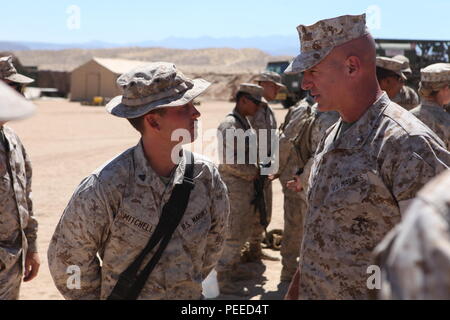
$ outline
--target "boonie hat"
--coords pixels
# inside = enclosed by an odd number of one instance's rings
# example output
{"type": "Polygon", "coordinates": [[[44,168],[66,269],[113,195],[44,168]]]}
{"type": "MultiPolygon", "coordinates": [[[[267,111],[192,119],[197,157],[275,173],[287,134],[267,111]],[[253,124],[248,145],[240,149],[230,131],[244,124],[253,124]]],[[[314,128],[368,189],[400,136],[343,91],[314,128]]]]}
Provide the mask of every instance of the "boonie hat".
{"type": "Polygon", "coordinates": [[[23,84],[29,84],[33,82],[34,82],[34,80],[28,77],[18,73],[16,69],[13,64],[13,61],[12,56],[7,56],[5,57],[1,57],[0,60],[0,79],[5,79],[16,83],[23,84]]]}
{"type": "Polygon", "coordinates": [[[106,110],[110,113],[118,117],[131,119],[140,117],[155,109],[182,106],[189,103],[201,94],[212,84],[207,81],[202,79],[192,80],[186,77],[182,72],[178,71],[176,67],[173,63],[161,62],[150,63],[150,64],[138,67],[120,76],[117,81],[118,86],[123,90],[123,95],[113,98],[106,106],[106,110]]]}

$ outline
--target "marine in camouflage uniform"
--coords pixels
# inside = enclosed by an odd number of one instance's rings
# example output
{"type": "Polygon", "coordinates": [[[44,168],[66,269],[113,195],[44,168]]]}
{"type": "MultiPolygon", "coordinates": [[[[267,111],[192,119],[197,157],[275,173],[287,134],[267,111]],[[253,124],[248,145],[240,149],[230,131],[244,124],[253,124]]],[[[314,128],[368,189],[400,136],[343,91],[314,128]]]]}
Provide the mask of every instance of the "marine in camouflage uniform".
{"type": "Polygon", "coordinates": [[[376,73],[380,88],[387,93],[389,98],[393,100],[403,91],[405,90],[404,83],[407,79],[406,75],[403,72],[405,66],[405,62],[400,61],[393,58],[385,57],[376,57],[376,73]]]}
{"type": "MultiPolygon", "coordinates": [[[[399,93],[391,100],[398,104],[407,110],[410,110],[418,106],[420,102],[418,94],[414,90],[414,89],[404,84],[399,93]]],[[[397,55],[392,58],[404,62],[404,67],[401,72],[408,78],[412,75],[412,71],[410,67],[410,62],[408,58],[402,55],[397,55]]]]}
{"type": "Polygon", "coordinates": [[[33,206],[31,194],[32,170],[30,159],[18,136],[11,128],[4,126],[6,122],[20,119],[30,116],[36,108],[2,82],[4,81],[15,87],[32,81],[33,80],[17,73],[13,67],[11,57],[0,58],[0,87],[0,300],[13,300],[18,299],[23,275],[25,274],[25,281],[31,281],[37,274],[40,262],[37,253],[37,234],[38,224],[33,212],[33,206]]]}
{"type": "Polygon", "coordinates": [[[450,102],[450,64],[446,63],[437,63],[429,66],[421,70],[421,80],[420,88],[423,98],[421,105],[410,111],[423,122],[444,141],[447,149],[450,150],[450,112],[444,109],[445,105],[450,102]]]}
{"type": "MultiPolygon", "coordinates": [[[[159,221],[163,206],[168,201],[175,186],[182,183],[188,157],[184,153],[177,163],[170,159],[173,167],[168,175],[159,172],[149,163],[157,158],[152,151],[160,153],[158,148],[171,147],[170,134],[179,123],[181,116],[186,127],[194,128],[194,122],[200,115],[193,105],[193,100],[211,85],[202,79],[191,80],[187,78],[171,63],[158,62],[132,70],[119,78],[117,82],[124,92],[123,96],[116,97],[107,106],[107,111],[116,116],[128,119],[141,132],[142,138],[138,144],[107,163],[83,180],[73,195],[60,220],[51,241],[48,252],[49,268],[56,286],[66,299],[107,299],[118,281],[118,277],[136,258],[147,244],[159,221]],[[67,286],[71,275],[68,271],[69,266],[78,266],[81,278],[79,290],[74,286],[67,286]],[[165,113],[151,113],[160,109],[165,113]],[[162,136],[157,135],[160,130],[162,136]]],[[[138,298],[147,300],[202,299],[202,282],[216,265],[221,254],[225,238],[229,207],[226,187],[213,163],[199,155],[194,154],[194,185],[186,210],[159,262],[147,280],[138,298]]],[[[141,267],[141,271],[155,251],[153,250],[141,267]]]]}
{"type": "Polygon", "coordinates": [[[280,281],[291,281],[298,265],[297,259],[300,253],[300,248],[303,235],[304,216],[306,212],[307,207],[305,190],[298,192],[291,190],[287,187],[287,183],[293,179],[300,169],[306,170],[300,177],[304,179],[309,174],[310,160],[314,154],[319,141],[327,129],[338,120],[339,114],[335,112],[322,113],[318,111],[309,98],[305,98],[296,106],[291,108],[286,116],[285,121],[280,128],[279,175],[278,173],[284,196],[284,228],[282,244],[281,243],[282,268],[280,281]],[[300,131],[302,133],[300,138],[299,136],[300,131]]]}
{"type": "Polygon", "coordinates": [[[230,202],[230,218],[229,231],[222,256],[217,266],[219,286],[222,294],[248,295],[248,290],[235,282],[240,277],[252,277],[251,272],[241,276],[242,270],[238,271],[241,253],[244,245],[251,238],[253,226],[259,224],[259,215],[253,202],[255,194],[254,180],[261,174],[257,164],[257,140],[255,132],[245,116],[254,114],[265,101],[262,96],[263,88],[252,84],[241,84],[237,93],[236,106],[232,113],[225,118],[218,127],[219,146],[222,156],[219,171],[223,180],[227,185],[230,202]],[[249,140],[242,138],[245,132],[249,140]],[[239,143],[245,147],[239,149],[239,143]],[[242,134],[240,139],[238,133],[242,134]]]}
{"type": "Polygon", "coordinates": [[[372,262],[372,250],[399,221],[404,210],[420,188],[435,176],[447,168],[450,163],[450,155],[439,138],[408,111],[390,101],[377,85],[373,66],[375,58],[374,42],[365,26],[365,15],[355,16],[344,16],[321,21],[311,26],[299,26],[302,42],[302,53],[294,61],[288,71],[304,72],[303,89],[312,91],[313,96],[319,91],[319,108],[338,108],[342,118],[329,129],[317,148],[309,179],[308,208],[306,215],[305,230],[300,257],[299,268],[286,298],[313,299],[367,299],[367,271],[372,262]],[[343,117],[349,120],[346,110],[332,103],[341,103],[352,96],[355,100],[359,94],[359,90],[369,86],[375,90],[372,95],[366,97],[366,103],[374,100],[360,116],[353,115],[356,121],[343,123],[343,117]],[[345,73],[342,69],[342,86],[349,86],[348,92],[341,92],[342,88],[333,89],[333,97],[321,90],[324,81],[338,81],[322,74],[322,70],[341,59],[346,65],[345,73]],[[366,57],[360,67],[366,70],[357,70],[348,55],[355,47],[362,51],[354,53],[366,57]],[[316,75],[311,69],[318,71],[316,75]]]}
{"type": "MultiPolygon", "coordinates": [[[[248,119],[252,127],[257,132],[258,145],[261,149],[261,144],[259,140],[261,136],[267,136],[267,156],[273,161],[274,157],[272,145],[273,141],[272,137],[271,130],[277,130],[278,126],[274,112],[267,102],[260,107],[254,116],[249,116],[248,119]],[[263,130],[267,131],[263,135],[263,130]]],[[[262,252],[261,243],[265,229],[258,221],[252,228],[253,230],[251,239],[250,239],[248,252],[244,252],[244,260],[251,262],[263,259],[274,261],[278,261],[279,259],[262,252]]],[[[268,71],[264,71],[252,80],[264,88],[263,97],[269,102],[275,99],[280,89],[285,88],[281,81],[280,75],[274,72],[268,71]]],[[[271,180],[265,180],[264,195],[266,205],[267,219],[269,224],[272,216],[273,196],[273,189],[271,180]]],[[[259,159],[260,163],[263,162],[263,159],[259,159]]]]}
{"type": "Polygon", "coordinates": [[[450,170],[447,170],[429,183],[422,189],[409,208],[402,223],[392,230],[378,246],[375,251],[376,258],[374,264],[379,266],[381,270],[381,290],[377,291],[379,299],[426,300],[424,299],[445,300],[450,300],[450,221],[450,170]]]}

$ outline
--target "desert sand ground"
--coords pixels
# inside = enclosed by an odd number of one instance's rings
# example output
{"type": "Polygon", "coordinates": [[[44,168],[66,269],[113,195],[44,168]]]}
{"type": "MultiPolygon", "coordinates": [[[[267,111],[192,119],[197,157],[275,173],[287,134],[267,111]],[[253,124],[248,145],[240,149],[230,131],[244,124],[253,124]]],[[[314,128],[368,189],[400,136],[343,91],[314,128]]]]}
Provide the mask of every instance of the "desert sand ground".
{"type": "MultiPolygon", "coordinates": [[[[8,124],[18,133],[30,156],[33,164],[33,189],[34,211],[39,221],[38,242],[42,267],[38,276],[33,282],[23,284],[20,298],[28,300],[46,300],[63,299],[54,285],[48,268],[47,255],[48,245],[60,217],[73,192],[82,179],[111,158],[137,143],[140,138],[126,120],[119,119],[107,114],[103,107],[84,107],[77,103],[73,103],[62,100],[39,100],[35,102],[38,107],[37,114],[32,118],[19,122],[8,124]]],[[[286,288],[278,287],[281,263],[265,261],[263,265],[253,264],[247,266],[260,273],[256,279],[246,283],[251,293],[250,299],[281,299],[286,288]]],[[[220,122],[234,107],[233,103],[221,101],[203,101],[200,108],[203,130],[216,128],[220,122]]],[[[280,184],[277,180],[274,184],[273,216],[269,230],[283,228],[283,199],[280,184]]],[[[278,104],[272,105],[279,123],[283,121],[287,110],[278,104]]],[[[278,251],[265,251],[274,256],[280,256],[278,251]]],[[[238,297],[227,296],[222,299],[233,299],[238,297]]]]}

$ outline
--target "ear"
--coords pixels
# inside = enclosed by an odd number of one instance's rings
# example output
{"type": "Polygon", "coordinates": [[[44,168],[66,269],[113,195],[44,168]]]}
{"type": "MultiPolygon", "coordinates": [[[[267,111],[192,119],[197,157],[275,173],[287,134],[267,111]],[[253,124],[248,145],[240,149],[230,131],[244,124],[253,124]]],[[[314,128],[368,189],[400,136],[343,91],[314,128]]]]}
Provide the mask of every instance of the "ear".
{"type": "Polygon", "coordinates": [[[157,115],[155,114],[149,114],[145,116],[144,120],[151,128],[156,130],[160,130],[160,126],[158,120],[156,119],[157,115]]]}
{"type": "Polygon", "coordinates": [[[360,59],[356,56],[351,56],[347,58],[345,62],[345,69],[348,76],[353,77],[354,77],[359,74],[359,72],[361,69],[361,63],[360,59]]]}

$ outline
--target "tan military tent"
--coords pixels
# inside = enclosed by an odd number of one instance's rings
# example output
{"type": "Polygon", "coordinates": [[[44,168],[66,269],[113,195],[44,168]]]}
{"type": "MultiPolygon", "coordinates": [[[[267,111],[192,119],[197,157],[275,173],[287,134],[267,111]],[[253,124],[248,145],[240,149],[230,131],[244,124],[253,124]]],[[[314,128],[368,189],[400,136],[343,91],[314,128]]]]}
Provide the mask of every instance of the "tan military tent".
{"type": "Polygon", "coordinates": [[[93,59],[75,69],[71,73],[71,85],[70,96],[72,101],[91,101],[93,97],[113,98],[114,97],[121,94],[121,92],[117,86],[116,83],[117,78],[122,74],[134,68],[149,63],[141,61],[118,59],[114,59],[98,58],[94,57],[93,59]]]}

